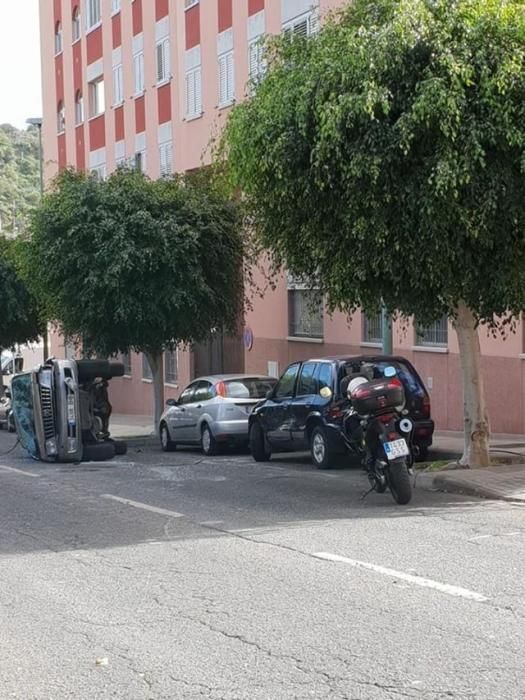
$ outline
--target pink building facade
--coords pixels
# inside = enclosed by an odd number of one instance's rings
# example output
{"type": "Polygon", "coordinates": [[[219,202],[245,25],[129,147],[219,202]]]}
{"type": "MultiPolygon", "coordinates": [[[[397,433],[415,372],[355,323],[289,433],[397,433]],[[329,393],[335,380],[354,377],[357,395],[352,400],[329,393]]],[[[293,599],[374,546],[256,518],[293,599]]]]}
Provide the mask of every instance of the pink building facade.
{"type": "MultiPolygon", "coordinates": [[[[210,160],[210,142],[224,124],[232,104],[249,96],[249,78],[257,78],[264,69],[260,48],[261,36],[287,31],[305,34],[316,31],[325,13],[344,4],[343,0],[40,0],[44,109],[43,129],[45,177],[49,180],[65,165],[96,172],[103,178],[121,163],[132,163],[153,178],[197,168],[210,160]]],[[[245,338],[227,339],[194,351],[182,350],[166,355],[166,397],[176,396],[197,373],[214,370],[259,372],[277,375],[293,360],[314,356],[379,352],[381,343],[379,319],[367,319],[357,313],[351,320],[338,313],[332,317],[308,303],[309,292],[284,277],[279,279],[275,290],[253,298],[252,307],[245,320],[245,338]]],[[[433,415],[440,429],[462,429],[462,395],[457,339],[453,329],[445,320],[425,329],[394,323],[394,351],[411,359],[431,392],[433,415]]],[[[510,433],[525,433],[525,411],[522,398],[525,386],[525,357],[521,325],[506,340],[492,338],[482,329],[480,334],[486,383],[493,430],[510,433]]],[[[139,355],[126,356],[127,376],[113,382],[112,399],[115,411],[142,414],[152,412],[152,388],[146,364],[139,355]]],[[[53,354],[63,356],[72,350],[57,335],[52,338],[53,354]]]]}

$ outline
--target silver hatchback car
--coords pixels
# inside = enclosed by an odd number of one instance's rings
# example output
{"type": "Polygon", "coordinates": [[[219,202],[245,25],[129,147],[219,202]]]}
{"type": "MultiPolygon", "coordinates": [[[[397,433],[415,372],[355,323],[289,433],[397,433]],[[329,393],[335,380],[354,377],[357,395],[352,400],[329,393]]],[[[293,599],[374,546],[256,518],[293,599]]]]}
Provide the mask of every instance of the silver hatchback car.
{"type": "Polygon", "coordinates": [[[167,407],[160,419],[159,432],[162,449],[166,451],[173,451],[178,444],[200,445],[205,455],[212,455],[217,453],[221,444],[248,444],[248,418],[254,406],[265,398],[274,386],[277,380],[267,376],[233,374],[206,376],[195,379],[181,394],[178,400],[171,399],[167,400],[167,407]]]}

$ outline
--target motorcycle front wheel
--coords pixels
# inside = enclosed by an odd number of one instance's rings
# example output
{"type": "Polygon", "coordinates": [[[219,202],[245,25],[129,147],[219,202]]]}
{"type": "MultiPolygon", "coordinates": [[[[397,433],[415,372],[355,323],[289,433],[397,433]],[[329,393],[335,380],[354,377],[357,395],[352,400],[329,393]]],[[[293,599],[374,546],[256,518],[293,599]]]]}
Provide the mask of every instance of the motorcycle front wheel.
{"type": "Polygon", "coordinates": [[[405,505],[409,503],[412,497],[412,488],[407,466],[405,460],[400,460],[390,463],[387,471],[388,475],[388,483],[392,495],[397,504],[401,505],[405,505]]]}

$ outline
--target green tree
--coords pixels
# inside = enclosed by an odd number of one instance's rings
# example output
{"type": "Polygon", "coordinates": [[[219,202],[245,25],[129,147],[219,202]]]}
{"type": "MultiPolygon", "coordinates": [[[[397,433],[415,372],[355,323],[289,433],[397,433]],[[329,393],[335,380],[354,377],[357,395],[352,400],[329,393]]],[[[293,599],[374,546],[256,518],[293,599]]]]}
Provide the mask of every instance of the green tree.
{"type": "Polygon", "coordinates": [[[31,210],[38,202],[40,196],[39,181],[39,139],[37,127],[31,127],[27,130],[19,130],[7,124],[0,125],[0,232],[7,236],[15,236],[26,231],[29,221],[31,210]]]}
{"type": "MultiPolygon", "coordinates": [[[[32,341],[37,341],[43,329],[43,325],[40,321],[35,301],[17,272],[14,261],[13,244],[0,237],[0,350],[10,348],[17,344],[21,344],[32,341]]],[[[0,371],[0,390],[3,384],[2,376],[0,371]]]]}
{"type": "Polygon", "coordinates": [[[465,400],[465,464],[488,464],[489,425],[480,366],[479,323],[485,323],[497,334],[525,307],[525,15],[522,1],[502,0],[356,0],[340,14],[332,17],[314,39],[276,39],[267,47],[269,72],[251,100],[233,109],[218,153],[228,158],[231,183],[242,190],[257,228],[258,241],[271,252],[277,265],[285,265],[294,273],[316,282],[330,306],[351,313],[360,305],[368,312],[377,311],[382,298],[389,310],[429,323],[446,313],[454,321],[459,341],[465,400]]]}
{"type": "Polygon", "coordinates": [[[32,237],[24,246],[23,267],[26,278],[42,302],[46,317],[56,321],[64,335],[81,341],[84,349],[105,356],[130,350],[145,353],[152,369],[155,394],[155,421],[159,419],[163,404],[164,386],[162,352],[175,346],[203,340],[216,328],[235,329],[242,307],[242,240],[239,230],[237,209],[209,184],[205,177],[180,177],[151,181],[136,171],[118,170],[105,181],[67,170],[60,174],[34,217],[32,237]]]}

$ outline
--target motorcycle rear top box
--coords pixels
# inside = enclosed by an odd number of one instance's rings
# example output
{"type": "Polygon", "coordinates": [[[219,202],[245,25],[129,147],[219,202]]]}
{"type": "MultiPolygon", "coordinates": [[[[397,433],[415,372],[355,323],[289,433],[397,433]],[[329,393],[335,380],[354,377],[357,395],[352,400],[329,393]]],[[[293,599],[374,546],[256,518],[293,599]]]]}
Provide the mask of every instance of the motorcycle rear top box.
{"type": "Polygon", "coordinates": [[[370,415],[377,415],[391,411],[397,408],[403,408],[405,401],[405,396],[403,387],[397,378],[391,379],[383,378],[360,384],[353,393],[351,398],[353,407],[358,414],[363,416],[370,415]]]}

